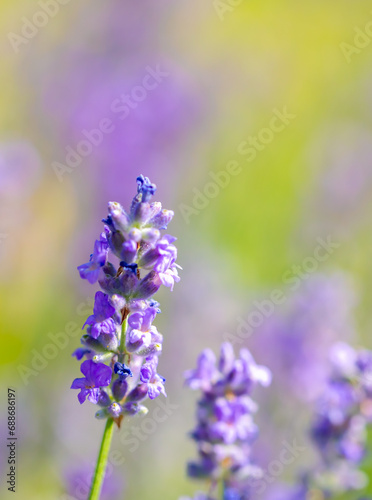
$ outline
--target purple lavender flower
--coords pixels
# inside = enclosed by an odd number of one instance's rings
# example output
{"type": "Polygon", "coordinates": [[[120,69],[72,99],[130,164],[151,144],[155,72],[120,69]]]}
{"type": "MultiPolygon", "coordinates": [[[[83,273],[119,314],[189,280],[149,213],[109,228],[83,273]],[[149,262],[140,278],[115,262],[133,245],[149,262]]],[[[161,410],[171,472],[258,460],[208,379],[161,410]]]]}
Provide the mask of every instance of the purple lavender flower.
{"type": "Polygon", "coordinates": [[[156,316],[157,312],[156,308],[149,306],[144,310],[133,313],[128,320],[129,328],[127,336],[127,350],[130,352],[145,352],[146,349],[148,353],[155,351],[160,351],[163,337],[152,323],[156,316]]]}
{"type": "Polygon", "coordinates": [[[101,387],[106,387],[110,385],[112,374],[111,368],[102,363],[95,363],[91,360],[87,360],[82,363],[81,368],[84,378],[78,378],[74,380],[71,386],[72,389],[80,389],[80,392],[78,396],[79,402],[82,404],[87,399],[94,404],[98,404],[101,394],[101,387]]]}
{"type": "MultiPolygon", "coordinates": [[[[81,466],[77,466],[68,470],[65,475],[66,479],[66,490],[69,496],[69,500],[86,500],[88,496],[93,473],[93,467],[88,464],[84,464],[81,466]]],[[[114,472],[114,474],[106,474],[103,483],[101,495],[101,500],[110,500],[122,498],[124,483],[122,476],[119,474],[114,472]]]]}
{"type": "Polygon", "coordinates": [[[90,258],[89,262],[78,267],[79,272],[82,279],[87,279],[90,284],[94,284],[98,279],[101,268],[105,265],[107,259],[108,249],[108,244],[106,234],[102,232],[100,240],[96,240],[93,253],[90,258]]]}
{"type": "Polygon", "coordinates": [[[95,296],[94,314],[88,317],[83,327],[83,329],[85,325],[90,325],[89,334],[96,340],[100,334],[114,334],[116,331],[116,323],[112,317],[115,313],[115,309],[110,303],[108,295],[107,295],[102,292],[98,291],[95,296]]]}
{"type": "Polygon", "coordinates": [[[140,374],[140,379],[142,383],[146,383],[148,388],[148,397],[153,400],[161,394],[166,395],[165,391],[164,386],[165,379],[159,375],[157,373],[158,357],[153,355],[147,358],[141,369],[140,374]]]}
{"type": "Polygon", "coordinates": [[[257,406],[250,396],[257,383],[267,387],[271,382],[271,374],[267,368],[257,365],[249,351],[245,349],[240,350],[240,356],[236,358],[231,344],[225,342],[221,347],[221,353],[218,362],[212,351],[207,349],[201,353],[197,362],[197,368],[185,373],[186,383],[193,389],[201,389],[202,396],[198,403],[197,417],[198,421],[197,426],[192,433],[192,437],[198,444],[199,460],[188,463],[188,473],[190,477],[197,477],[211,480],[213,485],[223,482],[225,494],[224,499],[231,500],[247,498],[247,481],[251,478],[260,477],[262,471],[251,461],[251,445],[259,433],[253,419],[257,406]]]}
{"type": "MultiPolygon", "coordinates": [[[[288,397],[293,396],[295,400],[315,401],[323,389],[327,378],[328,368],[328,352],[332,345],[339,339],[348,341],[355,336],[354,322],[352,313],[356,303],[356,298],[348,277],[340,273],[335,273],[330,275],[318,274],[309,277],[294,294],[289,295],[284,310],[275,311],[265,319],[262,325],[258,327],[251,339],[255,350],[263,361],[273,372],[275,384],[280,391],[285,391],[288,397]]],[[[248,332],[249,325],[244,326],[248,332]]]]}
{"type": "Polygon", "coordinates": [[[72,354],[72,356],[76,357],[76,359],[80,361],[85,355],[87,358],[92,355],[94,355],[94,351],[91,350],[83,347],[81,348],[77,348],[72,354]]]}
{"type": "Polygon", "coordinates": [[[145,414],[147,410],[140,402],[146,398],[153,399],[161,394],[165,396],[164,378],[157,373],[158,358],[162,348],[163,337],[152,323],[160,311],[158,303],[151,299],[152,295],[164,284],[173,288],[174,281],[179,281],[176,269],[177,250],[173,243],[176,239],[170,235],[162,236],[161,230],[170,220],[173,213],[162,209],[160,202],[150,202],[157,187],[146,177],[142,175],[137,178],[137,190],[128,212],[117,202],[108,203],[108,216],[103,221],[105,225],[90,262],[78,268],[82,278],[94,283],[97,279],[103,291],[96,292],[93,315],[89,316],[83,327],[88,325],[87,334],[82,337],[83,347],[73,353],[79,361],[85,357],[90,358],[81,365],[86,379],[75,379],[72,388],[80,388],[79,401],[88,400],[102,407],[96,414],[97,418],[113,418],[120,426],[121,419],[127,415],[145,414]],[[105,392],[101,388],[111,384],[111,388],[105,392]]]}
{"type": "MultiPolygon", "coordinates": [[[[283,497],[291,500],[305,500],[312,488],[322,492],[325,497],[342,494],[364,488],[368,482],[366,476],[359,468],[366,453],[367,437],[367,426],[372,422],[371,400],[369,390],[369,385],[364,383],[370,376],[370,366],[368,360],[372,359],[372,352],[364,350],[357,351],[345,343],[336,343],[330,352],[331,372],[323,393],[317,400],[311,430],[311,436],[314,444],[319,454],[319,462],[301,478],[297,487],[283,497]]],[[[282,496],[273,495],[273,500],[282,496]]]]}

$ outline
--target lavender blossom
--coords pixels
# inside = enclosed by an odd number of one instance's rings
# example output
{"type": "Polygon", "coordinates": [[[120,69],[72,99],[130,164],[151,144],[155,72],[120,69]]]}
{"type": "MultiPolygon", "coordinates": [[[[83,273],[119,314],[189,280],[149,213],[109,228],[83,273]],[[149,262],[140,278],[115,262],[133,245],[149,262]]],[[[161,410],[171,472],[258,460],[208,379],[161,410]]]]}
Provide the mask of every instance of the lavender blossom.
{"type": "Polygon", "coordinates": [[[258,434],[258,429],[253,420],[253,415],[258,407],[250,397],[255,385],[260,384],[266,387],[271,384],[271,374],[267,368],[257,365],[248,349],[241,349],[240,356],[236,358],[231,344],[226,342],[221,345],[220,359],[217,361],[212,351],[207,349],[200,354],[196,369],[188,371],[185,375],[186,383],[193,389],[201,389],[202,396],[198,403],[197,417],[198,423],[191,436],[198,444],[199,460],[188,463],[188,473],[190,477],[206,479],[210,481],[211,487],[209,494],[205,496],[196,496],[208,500],[214,498],[214,490],[219,483],[223,483],[224,495],[224,500],[240,500],[248,498],[248,490],[247,481],[251,478],[257,478],[261,476],[261,470],[251,461],[251,447],[258,434]]]}
{"type": "Polygon", "coordinates": [[[325,390],[317,403],[311,434],[314,443],[318,450],[321,462],[314,477],[315,485],[324,492],[341,493],[362,488],[367,483],[367,479],[361,471],[359,467],[366,453],[367,427],[372,420],[372,395],[370,391],[372,377],[372,352],[364,350],[356,351],[346,343],[338,343],[332,348],[330,357],[332,366],[332,371],[325,390]]]}
{"type": "Polygon", "coordinates": [[[87,400],[102,407],[96,414],[97,418],[113,418],[119,426],[124,415],[144,414],[148,411],[140,402],[147,398],[154,399],[161,394],[166,396],[164,385],[165,379],[157,373],[158,357],[162,347],[163,337],[152,323],[160,311],[158,303],[151,299],[162,284],[173,288],[174,281],[180,280],[177,273],[175,238],[169,235],[161,236],[161,229],[165,229],[174,212],[163,210],[160,203],[150,201],[157,188],[149,179],[141,175],[137,179],[137,192],[127,213],[119,203],[113,202],[108,203],[108,217],[103,220],[105,227],[100,239],[96,241],[93,253],[88,263],[78,267],[81,277],[92,283],[98,281],[103,290],[96,293],[93,314],[86,319],[87,333],[82,336],[83,347],[76,350],[73,354],[78,360],[86,359],[80,367],[85,378],[75,379],[71,387],[80,390],[78,397],[80,404],[87,400]],[[109,250],[118,263],[109,261],[109,250]]]}
{"type": "Polygon", "coordinates": [[[327,498],[334,495],[338,495],[364,488],[368,482],[367,476],[360,470],[360,465],[366,454],[367,436],[367,428],[372,420],[372,395],[371,391],[372,369],[372,352],[365,350],[356,351],[346,343],[336,343],[331,350],[330,357],[332,369],[324,391],[317,401],[311,427],[311,437],[319,455],[319,461],[314,467],[303,474],[297,486],[291,489],[275,492],[268,498],[275,500],[306,500],[312,491],[317,491],[327,498]]]}
{"type": "Polygon", "coordinates": [[[269,315],[257,329],[251,339],[255,350],[266,365],[272,370],[276,387],[280,392],[285,391],[287,395],[297,403],[298,399],[307,402],[314,402],[323,390],[327,377],[329,364],[327,354],[334,343],[340,339],[347,342],[355,336],[353,313],[357,300],[353,287],[347,275],[338,272],[329,275],[318,273],[311,276],[301,284],[300,288],[289,295],[285,306],[269,315]],[[270,349],[266,348],[270,343],[270,349]]]}
{"type": "Polygon", "coordinates": [[[101,363],[95,363],[91,360],[85,360],[81,366],[81,371],[85,377],[75,379],[71,387],[73,389],[80,389],[80,392],[78,396],[79,401],[81,404],[87,399],[94,404],[98,404],[102,392],[101,387],[107,387],[110,383],[112,374],[109,367],[101,363]]]}
{"type": "MultiPolygon", "coordinates": [[[[69,500],[86,500],[89,492],[89,488],[93,473],[93,466],[86,464],[73,467],[66,471],[65,475],[66,491],[69,496],[69,500]]],[[[114,474],[106,474],[103,482],[103,486],[101,496],[101,500],[110,500],[122,498],[122,494],[124,486],[124,481],[121,475],[114,471],[114,474]]]]}

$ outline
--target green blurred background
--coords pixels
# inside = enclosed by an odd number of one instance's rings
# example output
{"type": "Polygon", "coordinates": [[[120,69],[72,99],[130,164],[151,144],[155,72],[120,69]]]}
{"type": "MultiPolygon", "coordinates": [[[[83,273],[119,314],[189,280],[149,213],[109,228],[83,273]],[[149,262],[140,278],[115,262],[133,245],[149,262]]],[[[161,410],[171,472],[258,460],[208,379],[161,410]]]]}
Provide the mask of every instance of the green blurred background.
{"type": "MultiPolygon", "coordinates": [[[[69,386],[80,370],[70,354],[79,344],[79,330],[89,313],[95,289],[80,282],[76,267],[88,258],[109,199],[128,205],[135,187],[135,177],[142,172],[158,185],[157,199],[177,214],[168,230],[178,238],[182,280],[172,294],[162,291],[159,329],[165,336],[162,370],[167,380],[169,401],[177,407],[131,454],[118,436],[114,446],[126,459],[113,472],[125,481],[124,493],[114,498],[175,499],[199,488],[185,478],[185,462],[196,454],[186,434],[193,427],[195,395],[183,387],[182,371],[195,365],[196,354],[207,345],[216,349],[226,333],[236,330],[236,318],[248,312],[255,297],[267,296],[273,288],[284,289],[283,274],[312,254],[319,238],[332,237],[340,246],[316,271],[324,274],[340,270],[349,276],[359,301],[353,313],[358,333],[353,343],[372,347],[369,335],[371,320],[372,235],[369,215],[372,202],[372,28],[371,2],[346,0],[238,2],[189,1],[167,2],[99,0],[58,3],[57,12],[34,32],[24,30],[29,21],[42,24],[45,16],[33,17],[42,10],[39,2],[2,0],[0,7],[1,93],[0,165],[1,379],[3,389],[1,405],[5,411],[7,386],[18,389],[18,499],[67,499],[65,477],[69,467],[93,466],[103,425],[94,419],[94,408],[87,404],[81,407],[69,386]],[[74,148],[83,138],[82,129],[92,130],[106,116],[113,120],[117,129],[74,168],[59,179],[52,165],[63,163],[68,145],[74,148]],[[148,70],[158,65],[169,74],[121,123],[109,107],[117,97],[139,85],[148,70]],[[75,335],[45,361],[43,349],[72,322],[75,335]],[[275,113],[286,108],[292,117],[281,132],[265,132],[275,113]],[[232,161],[239,172],[222,187],[208,187],[214,174],[225,171],[232,161]],[[261,135],[264,140],[258,143],[252,162],[238,150],[242,142],[261,135]],[[44,359],[35,361],[35,352],[44,359]]],[[[294,470],[287,470],[280,480],[294,481],[294,470]]],[[[283,428],[290,428],[292,415],[280,419],[283,428]]],[[[6,471],[4,444],[2,440],[1,472],[6,471]]],[[[2,437],[6,435],[6,415],[4,410],[2,437]]]]}

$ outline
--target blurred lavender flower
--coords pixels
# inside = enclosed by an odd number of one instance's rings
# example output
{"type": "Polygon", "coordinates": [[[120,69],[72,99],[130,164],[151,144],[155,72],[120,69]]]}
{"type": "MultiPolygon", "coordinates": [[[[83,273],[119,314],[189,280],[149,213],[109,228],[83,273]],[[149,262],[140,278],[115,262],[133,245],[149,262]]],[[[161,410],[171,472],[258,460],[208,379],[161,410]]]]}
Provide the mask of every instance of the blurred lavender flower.
{"type": "Polygon", "coordinates": [[[186,383],[193,389],[200,389],[203,393],[198,405],[197,417],[198,421],[197,426],[192,433],[192,437],[198,444],[199,460],[188,464],[188,476],[195,478],[202,478],[210,481],[211,485],[209,496],[201,497],[208,499],[214,497],[213,492],[217,485],[222,484],[224,492],[224,500],[240,500],[248,498],[247,486],[246,482],[249,478],[260,477],[261,471],[251,460],[251,445],[257,436],[258,430],[253,420],[253,415],[258,407],[250,397],[254,388],[258,383],[267,387],[271,382],[271,373],[265,367],[257,365],[248,349],[241,349],[240,356],[236,358],[231,344],[226,342],[221,345],[220,359],[217,361],[212,351],[206,349],[199,357],[196,368],[185,373],[186,383]]]}
{"type": "Polygon", "coordinates": [[[325,492],[339,493],[362,488],[367,483],[367,477],[359,470],[359,466],[366,453],[367,426],[372,420],[372,352],[364,350],[357,351],[345,343],[338,343],[332,348],[331,353],[332,372],[323,395],[318,400],[311,432],[312,438],[320,454],[321,464],[315,476],[315,484],[325,492]]]}
{"type": "Polygon", "coordinates": [[[306,214],[311,214],[311,218],[303,227],[311,240],[321,234],[326,235],[330,234],[348,237],[352,231],[362,223],[369,212],[368,207],[370,203],[372,190],[372,170],[370,166],[370,159],[372,154],[371,137],[371,131],[355,123],[333,124],[320,132],[320,136],[315,142],[310,157],[311,167],[317,170],[321,164],[322,170],[317,179],[317,183],[306,204],[306,214]]]}
{"type": "Polygon", "coordinates": [[[349,279],[340,272],[330,275],[317,274],[309,277],[307,281],[302,282],[301,287],[287,301],[284,311],[279,311],[267,318],[262,326],[258,328],[251,341],[255,352],[272,371],[274,376],[274,385],[281,391],[292,392],[294,396],[303,400],[312,401],[321,393],[328,373],[328,364],[327,353],[337,339],[349,340],[353,336],[354,328],[352,317],[352,312],[356,302],[355,295],[349,279]],[[271,349],[266,349],[269,344],[271,349]]]}
{"type": "MultiPolygon", "coordinates": [[[[78,32],[78,37],[71,46],[59,47],[58,59],[53,52],[45,55],[50,69],[47,79],[33,82],[39,94],[39,103],[48,119],[48,134],[54,134],[52,138],[60,147],[60,153],[53,160],[69,165],[74,171],[84,170],[84,182],[90,182],[95,194],[94,204],[109,198],[114,199],[129,195],[128,175],[139,175],[139,165],[145,165],[150,177],[159,172],[169,180],[164,190],[172,186],[171,178],[177,175],[177,170],[174,166],[175,153],[180,143],[191,130],[191,125],[195,123],[199,108],[195,90],[186,73],[176,64],[163,55],[164,49],[157,51],[159,26],[168,14],[169,0],[163,0],[154,5],[147,1],[138,4],[125,0],[109,0],[104,6],[95,8],[88,24],[84,22],[85,12],[75,12],[71,33],[78,32]],[[91,136],[91,153],[80,155],[78,145],[82,141],[87,141],[87,136],[91,136]],[[100,134],[99,125],[106,118],[113,124],[107,128],[108,132],[100,134]],[[89,167],[89,176],[85,175],[89,167]]],[[[27,69],[37,78],[46,72],[37,71],[37,61],[27,69]]]]}
{"type": "Polygon", "coordinates": [[[41,175],[41,161],[39,155],[34,147],[30,143],[20,140],[8,140],[0,143],[0,256],[0,260],[2,260],[3,252],[6,253],[8,258],[4,260],[4,265],[1,269],[5,274],[11,275],[13,266],[9,265],[12,258],[16,255],[20,245],[19,236],[22,232],[23,228],[28,224],[30,213],[26,203],[28,199],[35,191],[40,181],[41,175]]]}
{"type": "Polygon", "coordinates": [[[318,492],[320,498],[326,498],[365,488],[368,482],[368,478],[360,469],[360,465],[367,451],[367,427],[372,421],[372,351],[362,350],[356,351],[346,343],[336,343],[330,351],[331,371],[323,393],[316,402],[311,431],[311,437],[320,457],[319,463],[300,477],[299,484],[294,488],[279,487],[268,496],[266,500],[306,500],[312,492],[318,492]]]}
{"type": "MultiPolygon", "coordinates": [[[[69,499],[82,500],[86,500],[88,496],[93,473],[93,466],[85,465],[73,468],[72,468],[66,472],[65,477],[66,491],[69,496],[69,499]]],[[[124,486],[123,478],[118,474],[111,475],[107,471],[103,484],[100,500],[114,500],[123,499],[122,494],[124,486]]]]}

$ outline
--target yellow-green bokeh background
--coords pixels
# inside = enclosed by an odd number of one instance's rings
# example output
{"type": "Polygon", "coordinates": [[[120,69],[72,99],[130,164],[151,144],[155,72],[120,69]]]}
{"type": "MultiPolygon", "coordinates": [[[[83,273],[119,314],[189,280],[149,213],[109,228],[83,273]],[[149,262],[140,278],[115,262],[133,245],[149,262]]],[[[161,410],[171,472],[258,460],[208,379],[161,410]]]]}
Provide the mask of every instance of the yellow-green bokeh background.
{"type": "MultiPolygon", "coordinates": [[[[372,143],[372,42],[347,61],[339,44],[354,44],[355,27],[364,28],[372,19],[371,2],[359,0],[266,1],[244,0],[220,21],[212,1],[183,0],[158,6],[160,20],[149,36],[158,53],[182,67],[201,113],[178,148],[171,182],[159,169],[155,175],[161,197],[163,183],[172,182],[171,189],[164,190],[167,206],[177,213],[169,230],[178,237],[184,279],[172,294],[162,293],[161,328],[165,335],[164,358],[170,398],[181,406],[172,417],[142,444],[139,451],[128,457],[121,471],[128,483],[123,498],[169,500],[194,491],[198,487],[185,479],[184,461],[194,455],[193,445],[187,441],[186,432],[193,426],[193,398],[182,386],[182,371],[193,364],[196,353],[213,339],[213,348],[221,342],[224,330],[233,328],[241,307],[248,309],[252,297],[281,284],[283,272],[312,253],[317,235],[334,234],[341,247],[319,270],[340,269],[351,274],[361,301],[356,313],[360,342],[372,348],[369,334],[371,322],[371,260],[372,238],[370,218],[372,181],[362,196],[356,196],[347,212],[327,210],[327,200],[319,199],[320,179],[328,167],[329,148],[354,148],[362,134],[372,143]],[[178,206],[182,203],[192,205],[193,189],[202,189],[210,179],[208,171],[222,171],[230,160],[238,161],[243,171],[186,225],[178,206]],[[297,117],[249,164],[237,152],[237,146],[250,135],[255,135],[270,121],[273,109],[286,107],[297,117]],[[189,345],[185,352],[179,346],[177,321],[188,325],[188,333],[180,345],[189,345]],[[211,321],[199,321],[201,309],[210,311],[211,321]]],[[[76,336],[26,387],[19,376],[19,364],[30,366],[32,349],[41,350],[48,341],[48,334],[63,331],[70,320],[80,325],[86,319],[77,313],[76,306],[95,293],[80,283],[75,269],[81,254],[90,255],[92,240],[77,241],[85,220],[100,232],[99,216],[92,218],[95,199],[90,186],[99,191],[99,181],[90,178],[89,159],[59,183],[50,165],[57,154],[45,134],[50,116],[40,120],[41,109],[35,103],[36,81],[49,82],[50,62],[75,45],[83,52],[90,48],[92,34],[100,33],[99,15],[112,4],[83,0],[62,6],[59,13],[18,53],[13,52],[7,34],[20,31],[23,16],[30,17],[39,9],[37,2],[2,0],[0,5],[1,109],[0,141],[25,140],[31,143],[40,156],[39,179],[33,190],[24,197],[21,177],[19,196],[3,197],[0,233],[8,234],[1,246],[1,364],[2,402],[5,408],[6,388],[13,385],[18,389],[20,438],[18,453],[18,499],[39,500],[63,498],[63,471],[71,462],[94,461],[103,424],[93,421],[94,407],[80,407],[68,388],[79,369],[69,353],[79,344],[76,336]],[[31,67],[39,79],[30,78],[31,67]]],[[[145,23],[150,23],[146,7],[137,2],[145,23]]],[[[139,170],[146,174],[146,165],[134,165],[131,183],[139,170]]],[[[120,56],[125,61],[130,48],[120,56]]],[[[1,433],[5,434],[5,414],[1,433]]],[[[54,115],[52,126],[60,119],[54,115]]],[[[368,165],[372,170],[372,153],[368,165]]]]}

